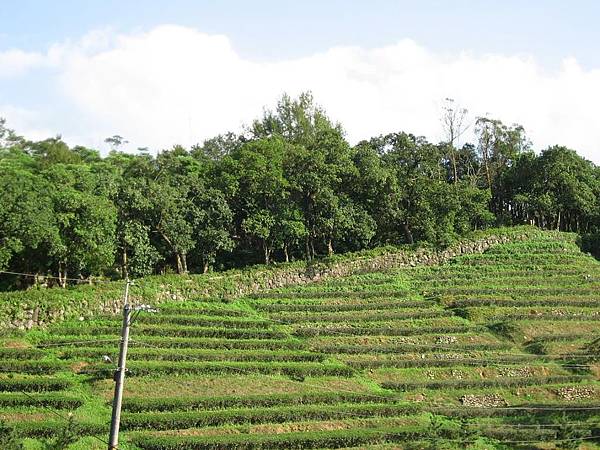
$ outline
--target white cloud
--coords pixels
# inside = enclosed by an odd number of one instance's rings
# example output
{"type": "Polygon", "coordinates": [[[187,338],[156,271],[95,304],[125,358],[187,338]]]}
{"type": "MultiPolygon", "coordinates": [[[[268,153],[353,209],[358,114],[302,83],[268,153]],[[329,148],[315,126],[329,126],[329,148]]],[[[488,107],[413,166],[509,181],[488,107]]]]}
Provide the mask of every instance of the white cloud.
{"type": "Polygon", "coordinates": [[[8,128],[13,129],[20,135],[24,135],[33,140],[42,140],[57,135],[51,129],[43,125],[44,118],[40,114],[33,110],[21,107],[17,107],[6,104],[0,104],[0,117],[9,119],[8,128]]]}
{"type": "Polygon", "coordinates": [[[19,76],[31,69],[37,66],[43,65],[46,60],[45,55],[35,52],[27,52],[17,49],[10,49],[12,50],[0,51],[0,79],[5,78],[9,78],[19,76]]]}
{"type": "MultiPolygon", "coordinates": [[[[76,129],[72,134],[82,135],[81,122],[92,124],[88,132],[91,142],[97,143],[98,137],[119,133],[137,145],[164,148],[179,142],[188,145],[221,132],[238,129],[260,114],[264,106],[271,106],[283,91],[294,95],[304,90],[312,90],[316,99],[333,118],[344,125],[352,142],[378,134],[402,130],[423,135],[434,141],[441,139],[440,114],[442,99],[451,97],[470,110],[471,118],[487,113],[508,123],[524,124],[537,149],[553,144],[567,145],[600,164],[600,129],[597,125],[597,106],[600,102],[600,70],[584,70],[574,59],[565,59],[560,70],[550,73],[543,70],[532,57],[525,55],[492,55],[476,56],[466,52],[456,55],[437,54],[410,40],[379,48],[337,47],[303,58],[271,62],[256,62],[240,57],[226,36],[204,34],[194,29],[177,26],[160,26],[147,32],[113,35],[108,31],[90,34],[78,42],[56,46],[45,56],[57,70],[57,81],[63,95],[73,103],[71,115],[64,117],[65,135],[76,129]]],[[[18,57],[12,56],[13,66],[18,68],[18,57]]],[[[30,67],[33,63],[22,63],[20,67],[30,67]]],[[[0,53],[0,68],[5,64],[0,53]]]]}

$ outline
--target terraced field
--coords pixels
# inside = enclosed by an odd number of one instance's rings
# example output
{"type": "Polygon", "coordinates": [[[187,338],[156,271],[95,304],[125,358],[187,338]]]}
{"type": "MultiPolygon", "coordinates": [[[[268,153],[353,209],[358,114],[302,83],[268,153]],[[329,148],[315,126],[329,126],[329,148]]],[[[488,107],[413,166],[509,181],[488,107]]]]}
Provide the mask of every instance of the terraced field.
{"type": "MultiPolygon", "coordinates": [[[[446,265],[406,268],[384,273],[365,274],[267,293],[226,303],[212,301],[163,304],[159,314],[140,316],[132,330],[122,423],[123,449],[383,448],[600,448],[600,353],[596,339],[600,339],[600,263],[580,252],[571,235],[542,233],[530,241],[495,246],[483,254],[457,257],[446,265]]],[[[104,449],[110,415],[114,364],[102,362],[105,354],[116,360],[120,318],[106,317],[91,321],[61,323],[50,330],[3,338],[0,384],[0,416],[31,449],[40,448],[36,442],[64,429],[66,415],[71,411],[81,440],[69,449],[104,449]]]]}

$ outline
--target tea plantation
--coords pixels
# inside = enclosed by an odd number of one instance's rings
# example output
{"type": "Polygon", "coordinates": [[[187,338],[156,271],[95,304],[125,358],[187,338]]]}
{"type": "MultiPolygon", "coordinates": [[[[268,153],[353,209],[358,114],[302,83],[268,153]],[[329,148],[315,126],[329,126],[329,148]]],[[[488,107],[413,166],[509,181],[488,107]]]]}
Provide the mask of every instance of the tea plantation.
{"type": "MultiPolygon", "coordinates": [[[[580,251],[571,234],[541,232],[527,241],[497,245],[482,254],[460,256],[443,265],[410,267],[270,291],[225,303],[219,300],[165,303],[158,314],[142,314],[132,327],[121,431],[122,449],[164,450],[208,449],[369,448],[373,449],[462,448],[484,449],[505,448],[600,448],[600,346],[600,263],[580,251]]],[[[80,438],[69,449],[106,449],[115,363],[104,362],[104,356],[117,360],[120,317],[104,317],[91,320],[64,322],[47,329],[3,337],[0,383],[0,416],[15,440],[24,439],[26,449],[41,449],[66,430],[66,418],[72,413],[72,429],[80,438]]]]}

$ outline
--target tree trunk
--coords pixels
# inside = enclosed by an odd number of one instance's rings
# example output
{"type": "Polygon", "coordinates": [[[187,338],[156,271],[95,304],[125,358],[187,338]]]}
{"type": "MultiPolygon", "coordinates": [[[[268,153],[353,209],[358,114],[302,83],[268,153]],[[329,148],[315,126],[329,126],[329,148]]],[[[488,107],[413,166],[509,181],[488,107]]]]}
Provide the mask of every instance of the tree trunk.
{"type": "Polygon", "coordinates": [[[203,265],[203,273],[208,273],[209,267],[209,265],[208,260],[204,260],[203,265]]]}
{"type": "Polygon", "coordinates": [[[183,267],[181,257],[179,253],[176,253],[176,257],[177,271],[178,274],[182,274],[183,272],[183,267]]]}
{"type": "Polygon", "coordinates": [[[452,150],[451,158],[453,169],[453,175],[454,179],[453,182],[455,183],[459,182],[458,181],[457,169],[456,156],[453,148],[452,150]]]}
{"type": "Polygon", "coordinates": [[[284,244],[283,249],[285,258],[285,262],[288,263],[289,261],[288,244],[284,244]]]}
{"type": "Polygon", "coordinates": [[[488,188],[491,188],[491,176],[489,166],[488,158],[488,154],[487,147],[484,151],[484,164],[486,173],[487,185],[488,188]]]}
{"type": "Polygon", "coordinates": [[[310,247],[309,240],[310,239],[308,235],[307,235],[305,239],[305,252],[307,261],[310,261],[311,259],[310,247]]]}
{"type": "Polygon", "coordinates": [[[129,274],[128,267],[128,260],[127,247],[125,246],[123,250],[122,261],[122,278],[127,279],[129,274]]]}
{"type": "Polygon", "coordinates": [[[408,244],[414,244],[414,239],[412,233],[409,228],[408,223],[404,222],[402,225],[405,236],[405,238],[408,244]]]}
{"type": "Polygon", "coordinates": [[[183,272],[181,273],[186,274],[188,273],[187,262],[187,254],[185,253],[181,253],[181,259],[183,272]]]}
{"type": "Polygon", "coordinates": [[[561,215],[561,211],[559,210],[556,222],[556,227],[555,227],[557,231],[560,231],[561,215]]]}
{"type": "Polygon", "coordinates": [[[332,243],[332,238],[330,237],[327,242],[328,256],[332,256],[334,252],[333,246],[332,243]]]}
{"type": "Polygon", "coordinates": [[[67,266],[66,262],[62,261],[60,262],[59,263],[59,283],[60,287],[65,288],[66,288],[67,284],[67,266]]]}
{"type": "Polygon", "coordinates": [[[266,240],[263,240],[262,247],[263,245],[264,263],[267,265],[271,264],[270,263],[270,250],[267,244],[266,240]]]}

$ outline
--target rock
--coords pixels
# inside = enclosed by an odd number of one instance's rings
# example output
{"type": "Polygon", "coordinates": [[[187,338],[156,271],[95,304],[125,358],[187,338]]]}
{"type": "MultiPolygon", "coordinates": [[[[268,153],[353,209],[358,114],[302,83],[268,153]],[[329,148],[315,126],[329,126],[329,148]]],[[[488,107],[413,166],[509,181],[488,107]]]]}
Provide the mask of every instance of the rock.
{"type": "Polygon", "coordinates": [[[457,342],[457,338],[454,336],[438,336],[436,339],[436,344],[443,344],[445,345],[450,344],[454,344],[457,342]]]}
{"type": "Polygon", "coordinates": [[[533,369],[529,367],[507,367],[501,368],[498,372],[499,376],[506,377],[530,377],[534,375],[533,369]]]}
{"type": "Polygon", "coordinates": [[[421,394],[416,394],[413,398],[412,400],[416,402],[421,402],[425,400],[426,399],[425,395],[421,394]]]}
{"type": "Polygon", "coordinates": [[[587,399],[593,396],[596,392],[594,388],[590,387],[580,386],[574,387],[564,387],[557,389],[556,394],[561,398],[565,400],[572,401],[587,399]]]}
{"type": "Polygon", "coordinates": [[[507,406],[507,402],[498,394],[484,394],[480,395],[470,394],[465,394],[459,399],[463,406],[474,407],[500,407],[507,406]]]}

